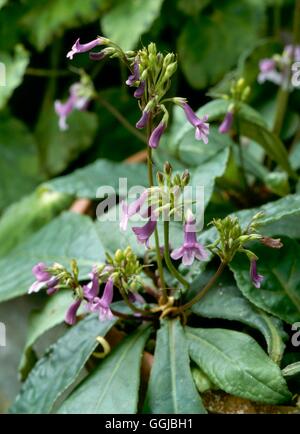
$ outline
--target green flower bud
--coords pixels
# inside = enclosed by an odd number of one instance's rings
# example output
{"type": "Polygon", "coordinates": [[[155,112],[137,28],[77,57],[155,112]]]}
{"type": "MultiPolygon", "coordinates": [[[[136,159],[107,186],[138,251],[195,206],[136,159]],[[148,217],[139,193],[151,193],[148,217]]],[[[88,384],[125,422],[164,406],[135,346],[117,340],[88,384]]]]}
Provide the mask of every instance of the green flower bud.
{"type": "Polygon", "coordinates": [[[164,173],[167,175],[171,175],[172,173],[172,166],[167,160],[164,165],[164,173]]]}

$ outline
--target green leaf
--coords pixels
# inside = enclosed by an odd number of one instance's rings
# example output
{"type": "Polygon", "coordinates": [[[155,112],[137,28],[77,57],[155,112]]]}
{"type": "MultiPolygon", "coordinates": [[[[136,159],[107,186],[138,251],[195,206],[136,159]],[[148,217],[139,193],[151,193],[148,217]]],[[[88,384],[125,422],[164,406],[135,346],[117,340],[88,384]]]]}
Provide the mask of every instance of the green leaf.
{"type": "MultiPolygon", "coordinates": [[[[25,71],[29,62],[29,54],[22,45],[17,45],[14,51],[14,55],[12,56],[7,53],[1,52],[0,55],[1,63],[5,65],[4,73],[5,85],[0,85],[0,109],[4,108],[7,102],[15,90],[22,82],[25,71]]],[[[1,68],[0,73],[0,84],[1,80],[3,72],[1,68]]]]}
{"type": "Polygon", "coordinates": [[[149,327],[141,327],[123,340],[99,365],[87,379],[82,382],[64,403],[58,413],[71,414],[135,414],[137,410],[140,379],[141,357],[146,342],[149,336],[150,331],[149,327]]]}
{"type": "Polygon", "coordinates": [[[72,302],[72,299],[70,291],[65,291],[61,290],[53,297],[49,297],[49,298],[41,310],[33,311],[30,316],[26,341],[24,349],[19,367],[19,371],[22,381],[26,379],[32,367],[31,361],[35,359],[35,354],[32,347],[40,336],[42,336],[46,331],[63,322],[68,308],[72,302]]]}
{"type": "MultiPolygon", "coordinates": [[[[66,29],[70,29],[75,27],[79,27],[83,25],[96,20],[105,2],[102,0],[86,0],[83,2],[80,0],[72,0],[72,5],[68,4],[65,0],[53,0],[49,2],[46,0],[35,0],[33,5],[31,0],[29,10],[23,17],[21,23],[28,33],[29,40],[37,49],[41,51],[56,37],[61,37],[66,29]]],[[[74,36],[74,43],[76,38],[74,36]]]]}
{"type": "Polygon", "coordinates": [[[96,340],[96,336],[105,336],[115,322],[115,320],[100,322],[97,316],[90,315],[73,327],[61,338],[56,343],[50,347],[43,358],[42,357],[31,372],[26,382],[24,383],[18,396],[10,411],[12,413],[22,414],[20,413],[32,414],[49,413],[58,398],[77,378],[87,360],[96,348],[98,344],[96,340]]]}
{"type": "Polygon", "coordinates": [[[101,262],[105,260],[105,256],[103,246],[99,238],[95,227],[89,217],[83,216],[77,214],[66,212],[54,220],[18,246],[5,257],[0,259],[0,272],[1,276],[0,301],[7,300],[26,293],[34,279],[31,272],[32,266],[41,261],[50,264],[57,262],[69,268],[71,259],[76,259],[81,273],[80,277],[83,279],[87,277],[93,264],[101,262]]]}
{"type": "Polygon", "coordinates": [[[186,327],[187,339],[188,337],[190,355],[194,362],[200,367],[213,383],[226,392],[233,395],[263,403],[276,404],[282,403],[288,401],[291,397],[279,368],[264,352],[259,346],[254,339],[243,333],[222,329],[197,329],[186,327]]]}
{"type": "Polygon", "coordinates": [[[269,249],[262,245],[256,245],[252,250],[260,259],[258,262],[258,270],[264,277],[260,290],[254,287],[249,276],[249,260],[243,255],[238,254],[230,266],[233,271],[238,287],[242,292],[253,304],[291,324],[300,320],[300,272],[298,266],[300,259],[300,246],[296,241],[284,237],[282,241],[284,245],[280,250],[276,249],[269,249]]]}
{"type": "Polygon", "coordinates": [[[181,11],[187,15],[194,16],[195,16],[210,3],[211,3],[211,0],[178,0],[177,3],[177,8],[181,11]]]}
{"type": "Polygon", "coordinates": [[[232,68],[236,63],[241,53],[246,49],[254,45],[257,39],[257,35],[262,26],[264,17],[264,9],[263,5],[254,7],[249,1],[241,2],[237,1],[223,2],[217,6],[209,16],[200,15],[189,20],[184,27],[178,42],[178,49],[183,71],[190,84],[197,89],[201,89],[213,84],[220,80],[224,74],[232,68]],[[222,50],[220,50],[220,41],[222,41],[222,50]]]}
{"type": "Polygon", "coordinates": [[[2,8],[7,2],[7,0],[0,0],[0,8],[2,8]]]}
{"type": "Polygon", "coordinates": [[[300,362],[296,362],[286,366],[282,371],[283,376],[286,378],[294,377],[295,376],[299,376],[300,374],[300,362]]]}
{"type": "Polygon", "coordinates": [[[42,227],[48,223],[59,213],[70,206],[73,200],[70,196],[61,193],[50,191],[46,188],[40,186],[35,192],[8,207],[0,218],[0,256],[3,256],[16,247],[16,245],[27,238],[42,227]]]}
{"type": "Polygon", "coordinates": [[[205,295],[201,301],[192,306],[192,310],[194,314],[209,318],[220,318],[228,320],[241,322],[260,331],[265,337],[268,347],[268,352],[272,360],[277,363],[280,363],[285,346],[283,340],[286,335],[283,330],[282,325],[280,321],[264,313],[251,304],[240,292],[235,286],[223,282],[213,288],[205,295]]]}
{"type": "Polygon", "coordinates": [[[109,12],[105,14],[101,21],[102,28],[105,35],[120,46],[124,50],[130,50],[134,49],[142,34],[143,34],[149,30],[152,24],[159,14],[163,0],[152,0],[148,2],[141,0],[127,0],[126,2],[122,1],[117,3],[109,12]]]}
{"type": "Polygon", "coordinates": [[[77,158],[81,152],[87,150],[92,144],[96,134],[97,128],[97,116],[93,113],[78,111],[73,112],[68,119],[69,128],[65,131],[60,131],[58,127],[58,118],[52,106],[50,111],[45,112],[38,124],[36,130],[36,137],[40,147],[45,150],[47,171],[52,175],[57,175],[67,168],[69,164],[77,158]]]}
{"type": "Polygon", "coordinates": [[[179,319],[163,321],[157,335],[154,363],[151,372],[144,409],[146,413],[157,414],[191,414],[206,413],[192,378],[186,338],[179,319]]]}
{"type": "Polygon", "coordinates": [[[41,176],[39,169],[36,144],[34,138],[22,122],[13,118],[3,117],[0,121],[0,150],[1,154],[0,167],[0,210],[21,198],[22,196],[31,192],[41,180],[41,176]]]}
{"type": "MultiPolygon", "coordinates": [[[[262,146],[266,153],[273,159],[286,171],[293,177],[294,173],[290,165],[288,154],[285,147],[279,138],[269,130],[265,121],[258,112],[246,104],[242,103],[241,102],[238,114],[240,122],[240,126],[241,134],[249,138],[262,146]]],[[[210,102],[203,106],[197,111],[197,115],[200,117],[207,113],[210,122],[216,120],[223,118],[227,112],[228,108],[232,101],[221,100],[219,99],[210,102]]],[[[184,134],[187,130],[187,126],[185,132],[183,129],[182,134],[184,134]]]]}
{"type": "Polygon", "coordinates": [[[47,187],[56,191],[70,194],[78,197],[82,197],[94,199],[97,197],[97,188],[108,186],[113,189],[114,189],[116,194],[122,193],[123,187],[120,188],[120,178],[126,179],[127,187],[129,189],[135,185],[147,186],[147,178],[144,164],[138,164],[118,163],[107,160],[101,159],[91,164],[84,167],[73,172],[69,175],[57,178],[51,181],[46,184],[47,187]]]}

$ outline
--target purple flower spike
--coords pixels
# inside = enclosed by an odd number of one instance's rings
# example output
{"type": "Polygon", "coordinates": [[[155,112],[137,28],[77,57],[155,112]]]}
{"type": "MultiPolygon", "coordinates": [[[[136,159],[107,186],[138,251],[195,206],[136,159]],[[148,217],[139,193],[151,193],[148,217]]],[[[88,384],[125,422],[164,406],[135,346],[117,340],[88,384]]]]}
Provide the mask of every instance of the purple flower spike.
{"type": "Polygon", "coordinates": [[[154,232],[156,227],[157,223],[156,219],[152,216],[144,226],[140,227],[133,227],[132,229],[135,234],[137,237],[138,242],[142,244],[145,244],[148,249],[149,247],[149,242],[150,238],[154,232]]]}
{"type": "Polygon", "coordinates": [[[157,148],[159,145],[160,139],[166,128],[166,125],[162,120],[154,130],[153,130],[148,143],[151,148],[157,148]]]}
{"type": "Polygon", "coordinates": [[[68,52],[66,57],[72,60],[75,54],[84,53],[96,47],[96,46],[105,44],[108,41],[104,38],[99,37],[94,40],[93,40],[88,43],[84,44],[80,44],[80,39],[78,38],[74,44],[73,43],[72,49],[68,52]]]}
{"type": "Polygon", "coordinates": [[[194,216],[190,213],[187,218],[186,222],[184,226],[184,243],[180,248],[176,249],[172,252],[171,257],[175,260],[182,258],[182,262],[184,266],[189,266],[193,263],[195,258],[198,260],[205,260],[208,258],[208,254],[204,248],[201,244],[197,242],[196,233],[195,223],[196,223],[194,216]]]}
{"type": "Polygon", "coordinates": [[[74,325],[76,321],[76,315],[79,308],[82,302],[83,301],[79,299],[72,303],[67,312],[65,318],[65,322],[70,325],[74,325]]]}
{"type": "Polygon", "coordinates": [[[219,132],[223,134],[229,132],[232,126],[233,120],[234,117],[232,112],[230,111],[229,110],[226,114],[224,119],[222,123],[219,128],[219,132]]]}
{"type": "Polygon", "coordinates": [[[138,87],[135,91],[134,93],[134,97],[138,99],[143,97],[142,96],[144,95],[145,89],[145,81],[141,81],[140,85],[138,87]]]}
{"type": "Polygon", "coordinates": [[[97,297],[96,297],[92,303],[90,303],[90,311],[93,312],[98,312],[99,314],[99,320],[101,321],[110,320],[114,317],[112,313],[110,307],[111,302],[112,304],[113,296],[113,280],[109,279],[106,284],[104,290],[103,294],[101,298],[97,297]]]}
{"type": "Polygon", "coordinates": [[[255,259],[252,259],[250,263],[250,276],[253,284],[256,288],[260,288],[261,284],[264,279],[264,276],[257,273],[257,264],[255,259]]]}
{"type": "Polygon", "coordinates": [[[185,112],[187,119],[195,128],[195,138],[198,140],[202,140],[206,144],[208,143],[209,127],[209,123],[205,122],[208,120],[208,115],[206,115],[202,118],[198,118],[198,117],[192,109],[187,103],[183,103],[182,106],[185,112]]]}
{"type": "Polygon", "coordinates": [[[139,81],[140,78],[139,65],[138,61],[135,61],[133,69],[133,74],[130,75],[126,81],[126,84],[131,87],[138,81],[139,81]]]}
{"type": "Polygon", "coordinates": [[[141,129],[143,129],[147,124],[149,118],[149,114],[150,114],[148,111],[144,110],[140,119],[136,124],[136,128],[141,129]]]}
{"type": "Polygon", "coordinates": [[[125,231],[127,228],[129,218],[138,213],[145,202],[147,198],[148,194],[148,190],[145,190],[140,196],[139,198],[129,205],[124,201],[123,200],[121,205],[122,213],[120,221],[120,228],[125,231]]]}

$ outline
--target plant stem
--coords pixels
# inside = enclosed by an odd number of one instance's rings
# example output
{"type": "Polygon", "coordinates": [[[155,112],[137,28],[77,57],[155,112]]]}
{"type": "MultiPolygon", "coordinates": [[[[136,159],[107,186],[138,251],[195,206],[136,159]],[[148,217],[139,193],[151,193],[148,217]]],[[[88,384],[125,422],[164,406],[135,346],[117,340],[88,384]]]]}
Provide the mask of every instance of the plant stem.
{"type": "Polygon", "coordinates": [[[97,94],[97,99],[102,106],[106,109],[131,133],[144,143],[146,144],[147,143],[147,139],[144,134],[143,134],[136,130],[120,112],[111,104],[99,94],[97,94]]]}
{"type": "Polygon", "coordinates": [[[171,274],[181,283],[187,288],[189,287],[189,283],[178,271],[174,266],[172,262],[170,257],[169,244],[169,221],[165,221],[164,224],[164,256],[166,264],[171,274]]]}
{"type": "Polygon", "coordinates": [[[293,32],[293,41],[294,45],[297,45],[300,41],[300,0],[296,0],[295,5],[294,17],[293,32]]]}
{"type": "Polygon", "coordinates": [[[69,71],[59,70],[50,70],[38,68],[28,67],[26,70],[25,74],[27,75],[41,77],[57,77],[70,76],[73,74],[69,71]]]}
{"type": "Polygon", "coordinates": [[[135,312],[148,316],[152,313],[143,309],[139,308],[132,303],[129,299],[125,291],[120,284],[119,289],[119,290],[124,300],[124,301],[129,308],[135,312]]]}
{"type": "MultiPolygon", "coordinates": [[[[168,299],[168,296],[165,284],[163,269],[162,260],[160,249],[159,236],[157,226],[154,232],[155,244],[156,256],[159,275],[162,291],[162,304],[166,303],[168,299]]],[[[148,178],[150,187],[154,186],[153,170],[152,157],[152,150],[150,146],[148,146],[147,167],[148,165],[148,178]]],[[[147,126],[147,136],[149,140],[152,130],[152,120],[150,116],[147,126]]]]}
{"type": "Polygon", "coordinates": [[[228,263],[222,262],[221,262],[216,272],[211,278],[205,286],[202,291],[198,293],[195,297],[185,304],[179,307],[178,306],[178,311],[182,312],[188,309],[193,305],[199,301],[208,291],[216,282],[217,280],[223,272],[227,264],[228,263]]]}
{"type": "Polygon", "coordinates": [[[280,36],[281,18],[281,6],[279,2],[278,2],[274,5],[273,12],[273,34],[278,40],[280,36]]]}
{"type": "Polygon", "coordinates": [[[244,185],[246,189],[248,188],[248,184],[246,174],[244,162],[244,158],[242,146],[241,141],[240,126],[240,122],[239,115],[240,114],[236,113],[235,118],[235,122],[237,137],[237,142],[239,150],[240,170],[244,185]]]}

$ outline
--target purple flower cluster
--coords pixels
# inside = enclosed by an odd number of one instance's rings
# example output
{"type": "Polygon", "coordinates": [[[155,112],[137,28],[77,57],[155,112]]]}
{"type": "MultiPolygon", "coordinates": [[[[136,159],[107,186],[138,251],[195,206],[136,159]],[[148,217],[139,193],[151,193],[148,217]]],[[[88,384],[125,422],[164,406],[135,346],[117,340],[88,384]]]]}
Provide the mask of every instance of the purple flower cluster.
{"type": "MultiPolygon", "coordinates": [[[[96,268],[95,267],[90,275],[91,281],[82,287],[83,293],[81,297],[76,295],[75,301],[72,303],[67,311],[65,318],[65,322],[70,325],[75,324],[78,311],[84,300],[87,303],[86,306],[87,311],[98,313],[100,322],[114,318],[110,308],[113,298],[113,281],[110,277],[106,282],[102,297],[99,297],[99,277],[100,277],[96,268]]],[[[34,266],[32,270],[36,280],[31,286],[28,291],[29,294],[47,288],[48,295],[51,295],[59,289],[59,279],[51,274],[45,264],[41,262],[34,266]]],[[[105,270],[101,273],[105,275],[105,270]]]]}

